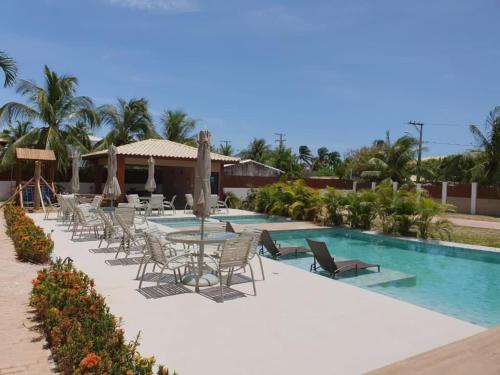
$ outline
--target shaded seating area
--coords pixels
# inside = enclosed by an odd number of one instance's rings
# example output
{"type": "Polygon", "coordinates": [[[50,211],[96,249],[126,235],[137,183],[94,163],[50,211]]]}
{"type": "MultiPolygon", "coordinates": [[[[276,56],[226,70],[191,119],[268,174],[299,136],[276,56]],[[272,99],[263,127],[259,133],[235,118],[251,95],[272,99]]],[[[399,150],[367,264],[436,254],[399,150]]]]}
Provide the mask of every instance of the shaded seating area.
{"type": "Polygon", "coordinates": [[[372,268],[377,268],[377,272],[380,272],[380,265],[376,264],[369,264],[357,259],[341,261],[335,261],[334,257],[331,255],[325,242],[315,241],[310,239],[306,239],[311,250],[314,256],[314,263],[311,265],[310,270],[316,272],[318,265],[333,278],[338,274],[354,270],[356,276],[358,274],[358,270],[372,268]]]}

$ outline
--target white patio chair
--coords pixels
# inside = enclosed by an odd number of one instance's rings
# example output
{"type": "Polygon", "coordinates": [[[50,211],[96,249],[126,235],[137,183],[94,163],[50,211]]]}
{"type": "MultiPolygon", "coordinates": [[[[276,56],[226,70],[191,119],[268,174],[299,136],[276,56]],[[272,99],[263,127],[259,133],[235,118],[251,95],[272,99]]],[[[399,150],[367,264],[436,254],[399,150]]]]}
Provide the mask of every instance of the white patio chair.
{"type": "Polygon", "coordinates": [[[135,208],[129,207],[116,208],[114,217],[117,223],[120,227],[122,232],[122,237],[120,245],[117,250],[115,257],[117,259],[119,252],[123,250],[126,254],[125,258],[127,258],[130,254],[131,245],[133,245],[137,248],[142,252],[144,251],[144,240],[142,231],[136,231],[134,223],[135,208]]]}
{"type": "MultiPolygon", "coordinates": [[[[48,221],[50,213],[54,212],[57,214],[56,219],[58,219],[61,215],[61,206],[60,204],[56,202],[52,202],[48,194],[45,197],[46,204],[45,209],[45,214],[44,219],[48,221]]],[[[56,198],[57,200],[57,195],[56,198]]]]}
{"type": "Polygon", "coordinates": [[[253,240],[250,246],[250,248],[248,256],[248,261],[250,262],[256,256],[258,260],[260,265],[262,277],[262,280],[265,280],[264,270],[262,260],[258,250],[258,247],[260,243],[261,233],[262,235],[262,230],[260,229],[248,228],[250,229],[246,229],[241,233],[247,233],[252,236],[253,236],[253,240]]]}
{"type": "Polygon", "coordinates": [[[80,227],[80,233],[79,237],[83,237],[84,230],[88,229],[89,235],[93,229],[96,238],[100,237],[99,236],[98,230],[103,227],[102,221],[93,213],[89,211],[82,207],[74,206],[75,216],[72,235],[71,239],[73,239],[77,232],[80,227]]]}
{"type": "Polygon", "coordinates": [[[128,194],[130,195],[126,195],[127,201],[128,203],[132,204],[139,213],[142,213],[142,211],[146,211],[147,205],[146,203],[141,201],[139,195],[137,194],[128,194]]]}
{"type": "Polygon", "coordinates": [[[103,227],[103,233],[98,247],[100,248],[103,241],[107,241],[107,247],[109,247],[114,241],[118,242],[122,240],[123,234],[121,228],[118,224],[113,222],[112,216],[106,213],[100,208],[95,211],[101,220],[103,227]]]}
{"type": "Polygon", "coordinates": [[[164,206],[163,204],[164,196],[161,194],[152,194],[149,202],[147,206],[147,213],[148,215],[152,215],[152,210],[156,210],[158,215],[164,214],[163,213],[164,206]]]}
{"type": "Polygon", "coordinates": [[[184,213],[185,213],[189,210],[187,209],[192,210],[194,205],[194,199],[192,194],[185,194],[186,204],[184,209],[184,213]]]}
{"type": "Polygon", "coordinates": [[[233,240],[228,240],[223,243],[221,252],[218,258],[209,257],[216,265],[216,271],[220,281],[220,294],[223,303],[224,301],[222,275],[223,272],[227,272],[227,278],[226,285],[230,287],[232,277],[235,271],[243,269],[248,266],[250,270],[253,286],[254,295],[257,296],[253,269],[248,260],[248,256],[252,242],[255,237],[244,232],[241,236],[233,240]]]}
{"type": "Polygon", "coordinates": [[[229,213],[228,201],[230,197],[229,198],[229,194],[224,200],[225,201],[218,200],[217,205],[217,207],[219,210],[224,209],[226,210],[226,213],[229,213]]]}
{"type": "Polygon", "coordinates": [[[175,249],[163,238],[159,232],[147,231],[144,235],[146,245],[146,249],[143,261],[138,270],[142,270],[139,285],[139,289],[141,289],[146,270],[149,263],[154,263],[153,272],[158,265],[160,268],[157,283],[159,285],[164,271],[166,269],[173,270],[175,281],[177,283],[181,281],[182,277],[181,269],[185,269],[189,268],[191,261],[190,257],[184,254],[178,255],[175,249]]]}
{"type": "Polygon", "coordinates": [[[172,201],[164,201],[163,204],[163,209],[172,210],[172,214],[175,215],[176,213],[176,209],[174,204],[176,197],[176,195],[174,195],[171,200],[172,201]]]}
{"type": "Polygon", "coordinates": [[[218,195],[212,194],[211,194],[209,198],[210,210],[215,213],[217,211],[218,207],[218,199],[219,201],[218,195]]]}

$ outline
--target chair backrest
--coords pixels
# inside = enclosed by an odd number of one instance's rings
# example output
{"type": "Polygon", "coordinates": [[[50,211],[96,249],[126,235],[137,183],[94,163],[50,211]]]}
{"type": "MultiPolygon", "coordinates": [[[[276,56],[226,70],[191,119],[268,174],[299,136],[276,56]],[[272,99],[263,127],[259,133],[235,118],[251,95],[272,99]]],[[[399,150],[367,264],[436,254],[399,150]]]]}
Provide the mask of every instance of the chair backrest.
{"type": "Polygon", "coordinates": [[[140,203],[139,196],[138,194],[130,194],[126,195],[127,202],[131,204],[138,205],[140,203]]]}
{"type": "Polygon", "coordinates": [[[267,250],[272,256],[276,256],[279,254],[279,250],[272,239],[269,232],[267,230],[263,230],[261,234],[261,241],[264,246],[267,250]]]}
{"type": "Polygon", "coordinates": [[[248,262],[248,255],[253,238],[254,237],[247,234],[243,234],[237,238],[233,240],[226,240],[223,244],[220,256],[219,267],[222,269],[242,267],[246,266],[248,262]]]}
{"type": "Polygon", "coordinates": [[[194,199],[192,194],[185,194],[185,196],[186,202],[188,206],[193,207],[194,203],[194,199]]]}
{"type": "Polygon", "coordinates": [[[168,261],[164,251],[164,247],[160,238],[156,233],[149,231],[145,231],[144,236],[148,252],[154,262],[162,264],[166,264],[168,261]]]}
{"type": "Polygon", "coordinates": [[[255,254],[257,253],[257,249],[260,242],[261,242],[261,238],[263,230],[255,228],[247,228],[241,233],[243,234],[247,234],[253,238],[250,247],[248,257],[250,259],[252,259],[255,254]]]}
{"type": "Polygon", "coordinates": [[[328,248],[325,242],[310,240],[312,239],[306,239],[311,250],[313,252],[314,256],[321,267],[326,271],[330,273],[334,273],[338,268],[329,252],[328,248]]]}
{"type": "Polygon", "coordinates": [[[96,209],[96,208],[100,207],[101,204],[103,199],[102,195],[95,195],[91,203],[91,206],[96,209]]]}
{"type": "Polygon", "coordinates": [[[114,213],[116,219],[120,218],[123,224],[129,227],[133,227],[134,223],[135,212],[135,208],[133,207],[116,207],[114,213]]]}
{"type": "Polygon", "coordinates": [[[219,200],[217,195],[212,194],[209,198],[210,207],[213,208],[217,208],[218,206],[218,202],[219,200]]]}
{"type": "Polygon", "coordinates": [[[99,216],[107,231],[110,232],[114,231],[114,225],[111,216],[105,213],[101,208],[97,208],[96,211],[97,215],[99,216]]]}
{"type": "Polygon", "coordinates": [[[174,206],[174,202],[176,198],[176,195],[174,195],[171,200],[170,203],[173,208],[174,206]]]}
{"type": "Polygon", "coordinates": [[[152,194],[150,200],[150,207],[154,209],[155,208],[159,208],[163,207],[163,203],[164,197],[162,194],[152,194]]]}

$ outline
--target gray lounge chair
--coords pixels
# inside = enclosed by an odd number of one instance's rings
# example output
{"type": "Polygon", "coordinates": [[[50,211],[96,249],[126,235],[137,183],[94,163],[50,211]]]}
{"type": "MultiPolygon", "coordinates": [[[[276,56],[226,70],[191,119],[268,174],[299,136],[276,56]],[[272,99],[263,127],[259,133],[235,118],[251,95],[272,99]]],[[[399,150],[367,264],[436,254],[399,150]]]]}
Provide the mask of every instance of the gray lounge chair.
{"type": "Polygon", "coordinates": [[[380,265],[374,264],[369,264],[357,259],[341,261],[335,261],[333,255],[332,257],[325,242],[315,241],[310,239],[306,239],[310,248],[314,255],[314,263],[310,266],[310,271],[317,271],[317,264],[332,277],[335,278],[335,275],[352,270],[354,270],[356,275],[358,274],[358,270],[376,267],[380,273],[380,265]]]}
{"type": "Polygon", "coordinates": [[[294,254],[296,257],[300,253],[306,253],[312,251],[304,247],[282,247],[276,244],[271,237],[269,232],[267,230],[263,230],[261,234],[260,242],[264,246],[274,259],[279,257],[294,254]]]}

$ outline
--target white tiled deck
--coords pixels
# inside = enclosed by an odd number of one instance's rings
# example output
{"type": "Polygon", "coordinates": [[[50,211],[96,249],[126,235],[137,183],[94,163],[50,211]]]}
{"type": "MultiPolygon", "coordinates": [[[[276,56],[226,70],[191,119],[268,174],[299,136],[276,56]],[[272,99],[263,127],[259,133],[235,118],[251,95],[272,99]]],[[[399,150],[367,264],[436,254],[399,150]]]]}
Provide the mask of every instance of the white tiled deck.
{"type": "MultiPolygon", "coordinates": [[[[62,257],[71,256],[76,266],[95,278],[98,291],[105,295],[112,312],[122,317],[126,334],[130,339],[141,330],[141,354],[155,356],[159,362],[179,371],[181,375],[312,374],[359,374],[480,332],[483,328],[416,306],[298,269],[270,259],[264,259],[266,280],[257,282],[257,297],[251,295],[251,284],[247,283],[231,286],[234,290],[249,294],[219,304],[207,297],[190,292],[156,298],[147,298],[137,291],[138,283],[135,279],[137,265],[113,265],[114,254],[88,251],[97,248],[97,241],[70,241],[71,235],[54,220],[44,221],[42,214],[33,214],[34,220],[48,231],[54,229],[55,255],[62,257]]],[[[166,292],[167,288],[155,289],[156,283],[144,283],[152,294],[166,292]]],[[[257,260],[255,262],[256,276],[260,279],[257,260]]]]}

